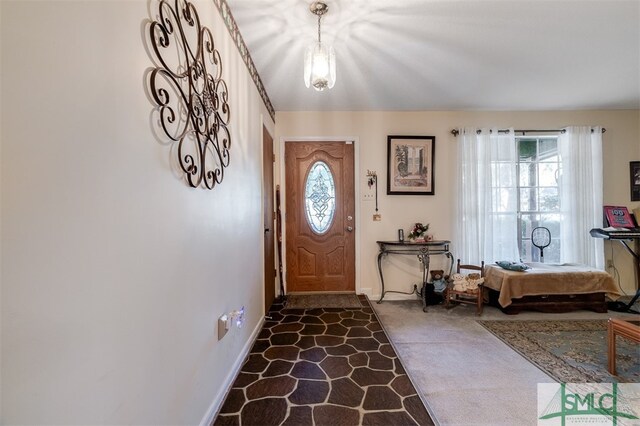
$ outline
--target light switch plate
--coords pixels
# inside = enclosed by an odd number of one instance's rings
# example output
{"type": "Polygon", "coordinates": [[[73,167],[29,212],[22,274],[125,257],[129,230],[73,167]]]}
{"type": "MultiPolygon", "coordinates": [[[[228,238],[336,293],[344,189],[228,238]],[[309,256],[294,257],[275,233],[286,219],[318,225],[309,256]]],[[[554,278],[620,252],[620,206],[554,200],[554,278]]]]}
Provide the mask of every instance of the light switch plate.
{"type": "Polygon", "coordinates": [[[381,221],[381,214],[374,214],[373,217],[373,221],[381,221]]]}

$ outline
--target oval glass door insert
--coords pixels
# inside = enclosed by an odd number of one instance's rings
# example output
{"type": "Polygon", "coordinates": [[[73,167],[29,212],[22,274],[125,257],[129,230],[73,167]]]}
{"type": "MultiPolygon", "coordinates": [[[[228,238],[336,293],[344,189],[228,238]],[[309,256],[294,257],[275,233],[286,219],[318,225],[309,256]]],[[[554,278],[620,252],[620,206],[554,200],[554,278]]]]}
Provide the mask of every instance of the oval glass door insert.
{"type": "Polygon", "coordinates": [[[310,226],[315,233],[320,234],[327,232],[333,221],[336,206],[335,201],[335,185],[333,176],[327,164],[322,161],[318,161],[312,165],[305,183],[305,194],[304,194],[306,218],[310,226]]]}

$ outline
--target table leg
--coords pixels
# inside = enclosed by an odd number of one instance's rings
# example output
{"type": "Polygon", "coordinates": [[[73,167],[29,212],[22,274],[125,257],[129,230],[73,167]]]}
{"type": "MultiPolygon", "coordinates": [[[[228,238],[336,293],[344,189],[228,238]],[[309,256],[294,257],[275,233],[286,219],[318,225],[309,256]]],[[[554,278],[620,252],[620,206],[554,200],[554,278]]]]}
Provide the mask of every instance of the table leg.
{"type": "Polygon", "coordinates": [[[380,252],[377,257],[377,261],[378,269],[380,277],[381,285],[381,294],[380,299],[376,302],[379,304],[381,303],[383,299],[385,294],[384,285],[384,280],[382,271],[381,260],[384,254],[383,252],[380,252]]]}
{"type": "Polygon", "coordinates": [[[608,370],[610,374],[615,375],[616,373],[616,337],[613,325],[611,321],[608,321],[607,326],[608,355],[608,370]]]}

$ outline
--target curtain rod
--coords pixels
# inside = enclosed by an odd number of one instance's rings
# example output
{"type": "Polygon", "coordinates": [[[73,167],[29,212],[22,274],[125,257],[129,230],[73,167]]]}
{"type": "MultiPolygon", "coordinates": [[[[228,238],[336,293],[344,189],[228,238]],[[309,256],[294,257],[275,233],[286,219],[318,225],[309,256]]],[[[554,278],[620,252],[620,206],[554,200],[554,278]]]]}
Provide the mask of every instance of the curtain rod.
{"type": "MultiPolygon", "coordinates": [[[[562,134],[566,132],[566,129],[546,130],[538,130],[527,129],[523,130],[514,130],[514,133],[521,133],[524,135],[527,133],[560,133],[562,134]]],[[[450,131],[452,135],[456,136],[460,133],[458,129],[454,129],[450,131]]],[[[507,133],[510,131],[507,129],[499,129],[498,132],[501,133],[507,133]]],[[[602,133],[606,133],[606,128],[602,128],[602,133]]],[[[477,130],[477,134],[481,134],[481,130],[477,130]]],[[[592,133],[595,129],[591,129],[592,133]]]]}

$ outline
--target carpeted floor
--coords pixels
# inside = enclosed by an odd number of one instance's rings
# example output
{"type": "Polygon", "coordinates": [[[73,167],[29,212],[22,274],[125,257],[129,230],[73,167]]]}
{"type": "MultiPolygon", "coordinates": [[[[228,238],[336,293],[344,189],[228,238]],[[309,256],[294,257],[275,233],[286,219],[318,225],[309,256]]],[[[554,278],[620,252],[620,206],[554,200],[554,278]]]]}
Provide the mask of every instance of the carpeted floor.
{"type": "Polygon", "coordinates": [[[334,308],[292,309],[274,304],[262,329],[214,422],[215,425],[427,425],[434,424],[420,397],[417,393],[379,321],[365,296],[359,296],[360,308],[334,308]]]}
{"type": "Polygon", "coordinates": [[[610,375],[607,370],[607,320],[564,320],[560,321],[548,320],[529,321],[523,320],[513,320],[511,321],[477,321],[484,327],[508,345],[559,382],[570,383],[604,382],[635,383],[640,382],[640,353],[637,344],[623,338],[618,338],[616,343],[617,353],[616,361],[617,376],[610,375]]]}
{"type": "Polygon", "coordinates": [[[292,309],[334,308],[357,308],[361,307],[360,300],[356,294],[293,294],[287,296],[285,308],[292,309]]]}

